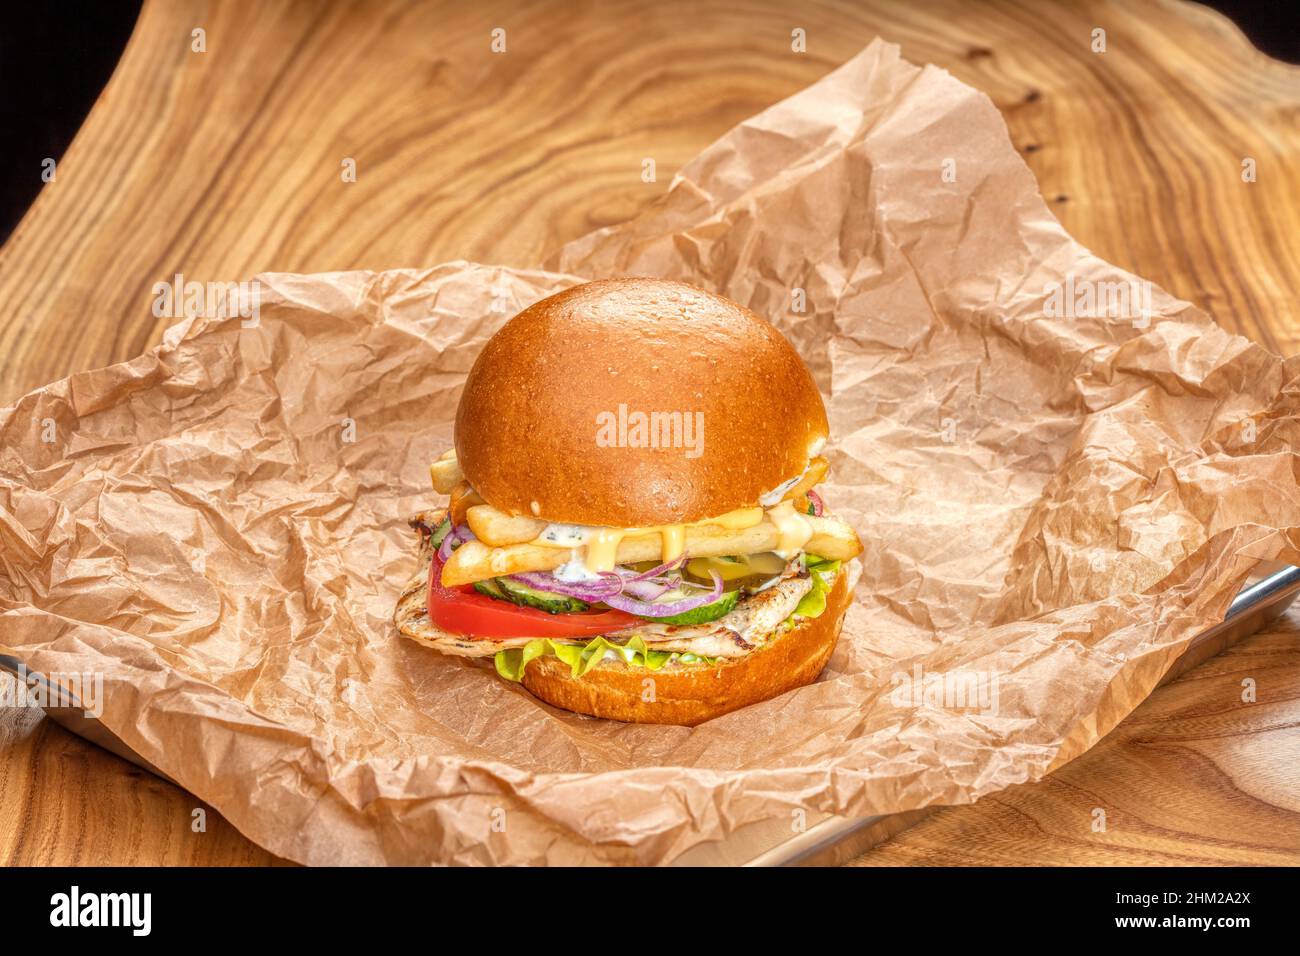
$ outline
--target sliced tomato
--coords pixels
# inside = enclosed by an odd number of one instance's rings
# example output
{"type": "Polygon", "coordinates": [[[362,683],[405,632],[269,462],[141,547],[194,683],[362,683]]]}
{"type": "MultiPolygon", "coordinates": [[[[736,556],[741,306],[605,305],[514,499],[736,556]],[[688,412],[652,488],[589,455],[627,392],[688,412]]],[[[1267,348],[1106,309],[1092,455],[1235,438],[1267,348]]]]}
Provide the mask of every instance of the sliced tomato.
{"type": "Polygon", "coordinates": [[[469,637],[557,637],[596,636],[625,628],[640,621],[636,616],[614,609],[570,613],[552,614],[539,609],[520,606],[477,592],[472,585],[445,587],[440,580],[443,564],[435,554],[431,566],[428,605],[430,620],[444,630],[469,637]]]}

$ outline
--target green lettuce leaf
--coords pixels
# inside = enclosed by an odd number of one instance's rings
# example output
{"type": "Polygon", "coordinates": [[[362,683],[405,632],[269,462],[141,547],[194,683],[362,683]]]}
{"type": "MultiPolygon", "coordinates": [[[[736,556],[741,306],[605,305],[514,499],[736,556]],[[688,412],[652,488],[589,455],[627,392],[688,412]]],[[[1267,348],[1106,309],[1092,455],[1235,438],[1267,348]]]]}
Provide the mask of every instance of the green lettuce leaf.
{"type": "Polygon", "coordinates": [[[603,659],[607,651],[613,651],[630,666],[641,667],[651,670],[658,670],[671,661],[686,663],[715,663],[712,659],[685,652],[656,651],[649,648],[640,636],[634,636],[624,646],[610,642],[601,635],[584,646],[556,642],[549,639],[533,639],[522,647],[503,650],[495,655],[494,662],[498,675],[513,682],[521,681],[525,668],[530,661],[549,654],[569,665],[572,677],[582,678],[603,659]]]}
{"type": "Polygon", "coordinates": [[[805,553],[805,566],[811,571],[820,571],[824,573],[831,573],[837,571],[841,565],[840,559],[830,559],[810,553],[805,553]]]}
{"type": "Polygon", "coordinates": [[[812,580],[812,587],[802,598],[786,623],[791,623],[794,618],[816,618],[826,610],[826,598],[842,563],[837,559],[829,559],[809,553],[805,555],[805,563],[812,580]]]}

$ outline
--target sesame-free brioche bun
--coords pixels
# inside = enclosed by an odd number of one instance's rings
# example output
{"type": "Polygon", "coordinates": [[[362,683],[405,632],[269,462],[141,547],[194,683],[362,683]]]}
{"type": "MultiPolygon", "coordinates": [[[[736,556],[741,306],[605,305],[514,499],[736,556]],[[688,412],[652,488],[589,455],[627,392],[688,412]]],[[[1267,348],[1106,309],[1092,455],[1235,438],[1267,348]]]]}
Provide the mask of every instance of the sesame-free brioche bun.
{"type": "Polygon", "coordinates": [[[580,678],[572,678],[570,666],[551,655],[530,660],[522,676],[522,683],[535,696],[549,704],[570,711],[618,721],[692,726],[815,681],[834,650],[851,597],[845,570],[840,570],[827,596],[826,609],[817,618],[805,619],[789,631],[773,633],[761,646],[742,657],[654,671],[616,661],[603,661],[580,678]]]}
{"type": "Polygon", "coordinates": [[[647,278],[622,278],[586,283],[541,300],[512,318],[488,341],[469,374],[457,413],[455,435],[456,458],[466,479],[486,502],[506,512],[560,522],[623,528],[697,521],[758,503],[760,496],[801,473],[828,432],[826,413],[815,382],[793,347],[772,325],[732,301],[679,282],[647,278]],[[645,447],[650,432],[617,426],[654,413],[678,416],[675,447],[645,447]]]}

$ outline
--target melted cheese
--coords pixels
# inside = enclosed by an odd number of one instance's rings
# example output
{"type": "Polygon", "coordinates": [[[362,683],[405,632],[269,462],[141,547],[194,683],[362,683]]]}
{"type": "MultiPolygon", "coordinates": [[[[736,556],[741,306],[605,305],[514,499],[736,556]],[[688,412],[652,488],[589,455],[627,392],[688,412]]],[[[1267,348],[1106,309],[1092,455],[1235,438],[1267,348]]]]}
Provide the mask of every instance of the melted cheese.
{"type": "Polygon", "coordinates": [[[617,550],[620,542],[629,532],[624,530],[605,528],[598,528],[590,537],[586,546],[586,564],[587,570],[595,573],[612,571],[615,565],[617,550]]]}
{"type": "Polygon", "coordinates": [[[685,528],[682,524],[665,526],[661,531],[662,545],[662,561],[667,562],[675,560],[685,551],[685,528]]]}
{"type": "Polygon", "coordinates": [[[765,515],[761,507],[739,509],[722,515],[697,522],[618,529],[559,523],[549,524],[532,543],[539,546],[570,549],[587,548],[588,566],[591,570],[612,568],[611,556],[616,554],[618,545],[624,538],[657,535],[661,538],[664,561],[672,561],[684,551],[686,528],[709,525],[731,530],[742,530],[760,523],[765,515]]]}
{"type": "Polygon", "coordinates": [[[773,508],[752,507],[740,509],[696,522],[620,529],[567,524],[549,524],[532,543],[537,546],[570,549],[573,555],[572,560],[565,566],[569,575],[576,575],[579,563],[588,574],[611,571],[616,564],[618,547],[625,538],[658,535],[661,541],[661,556],[664,563],[675,560],[684,552],[687,528],[713,525],[733,532],[753,527],[769,517],[777,524],[781,545],[792,553],[798,552],[812,534],[811,525],[794,512],[792,502],[787,501],[773,508]]]}
{"type": "MultiPolygon", "coordinates": [[[[548,524],[532,544],[543,547],[562,548],[571,550],[571,559],[563,566],[569,580],[590,579],[597,573],[610,571],[615,567],[618,548],[625,537],[660,536],[662,561],[667,563],[681,556],[685,549],[686,532],[689,527],[714,526],[731,531],[743,530],[761,523],[766,515],[776,525],[779,536],[776,554],[788,558],[801,550],[813,534],[810,522],[794,511],[793,501],[780,499],[802,480],[808,470],[807,466],[804,472],[760,497],[760,506],[737,509],[719,516],[695,522],[622,529],[556,523],[548,524]]],[[[455,460],[455,451],[448,451],[430,468],[437,488],[440,468],[445,471],[455,460]]],[[[817,437],[809,447],[810,460],[820,453],[825,438],[817,437]]],[[[493,569],[505,574],[503,556],[494,554],[491,560],[493,569]]],[[[529,508],[535,516],[540,514],[540,503],[532,501],[529,508]]]]}
{"type": "Polygon", "coordinates": [[[813,534],[812,524],[806,517],[795,512],[792,501],[786,500],[768,510],[768,516],[776,526],[779,535],[777,546],[774,550],[777,555],[788,559],[801,550],[813,534]]]}

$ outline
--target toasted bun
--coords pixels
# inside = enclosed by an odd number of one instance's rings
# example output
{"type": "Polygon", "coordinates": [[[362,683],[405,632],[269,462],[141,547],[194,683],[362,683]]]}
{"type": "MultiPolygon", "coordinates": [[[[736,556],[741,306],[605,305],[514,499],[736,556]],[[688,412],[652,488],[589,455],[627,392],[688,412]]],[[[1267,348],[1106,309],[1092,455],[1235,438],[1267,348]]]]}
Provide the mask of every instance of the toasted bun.
{"type": "Polygon", "coordinates": [[[588,282],[542,300],[513,318],[489,340],[470,371],[457,413],[455,446],[465,478],[488,503],[508,512],[562,522],[623,528],[695,521],[757,504],[760,496],[802,472],[810,461],[810,446],[828,434],[827,417],[816,384],[789,342],[772,326],[735,302],[677,282],[642,277],[588,282]],[[632,415],[679,413],[676,447],[628,447],[637,441],[632,415]],[[688,418],[691,426],[702,420],[702,434],[684,431],[688,418]],[[617,428],[621,409],[634,430],[617,428]]]}
{"type": "Polygon", "coordinates": [[[827,597],[826,611],[787,632],[774,635],[768,642],[745,656],[708,665],[650,671],[618,662],[603,662],[580,678],[572,678],[570,667],[551,655],[535,659],[528,664],[522,681],[526,688],[541,700],[566,710],[619,721],[692,726],[815,681],[833,652],[850,599],[845,573],[841,570],[827,597]],[[653,680],[653,701],[645,701],[647,681],[653,680]]]}

